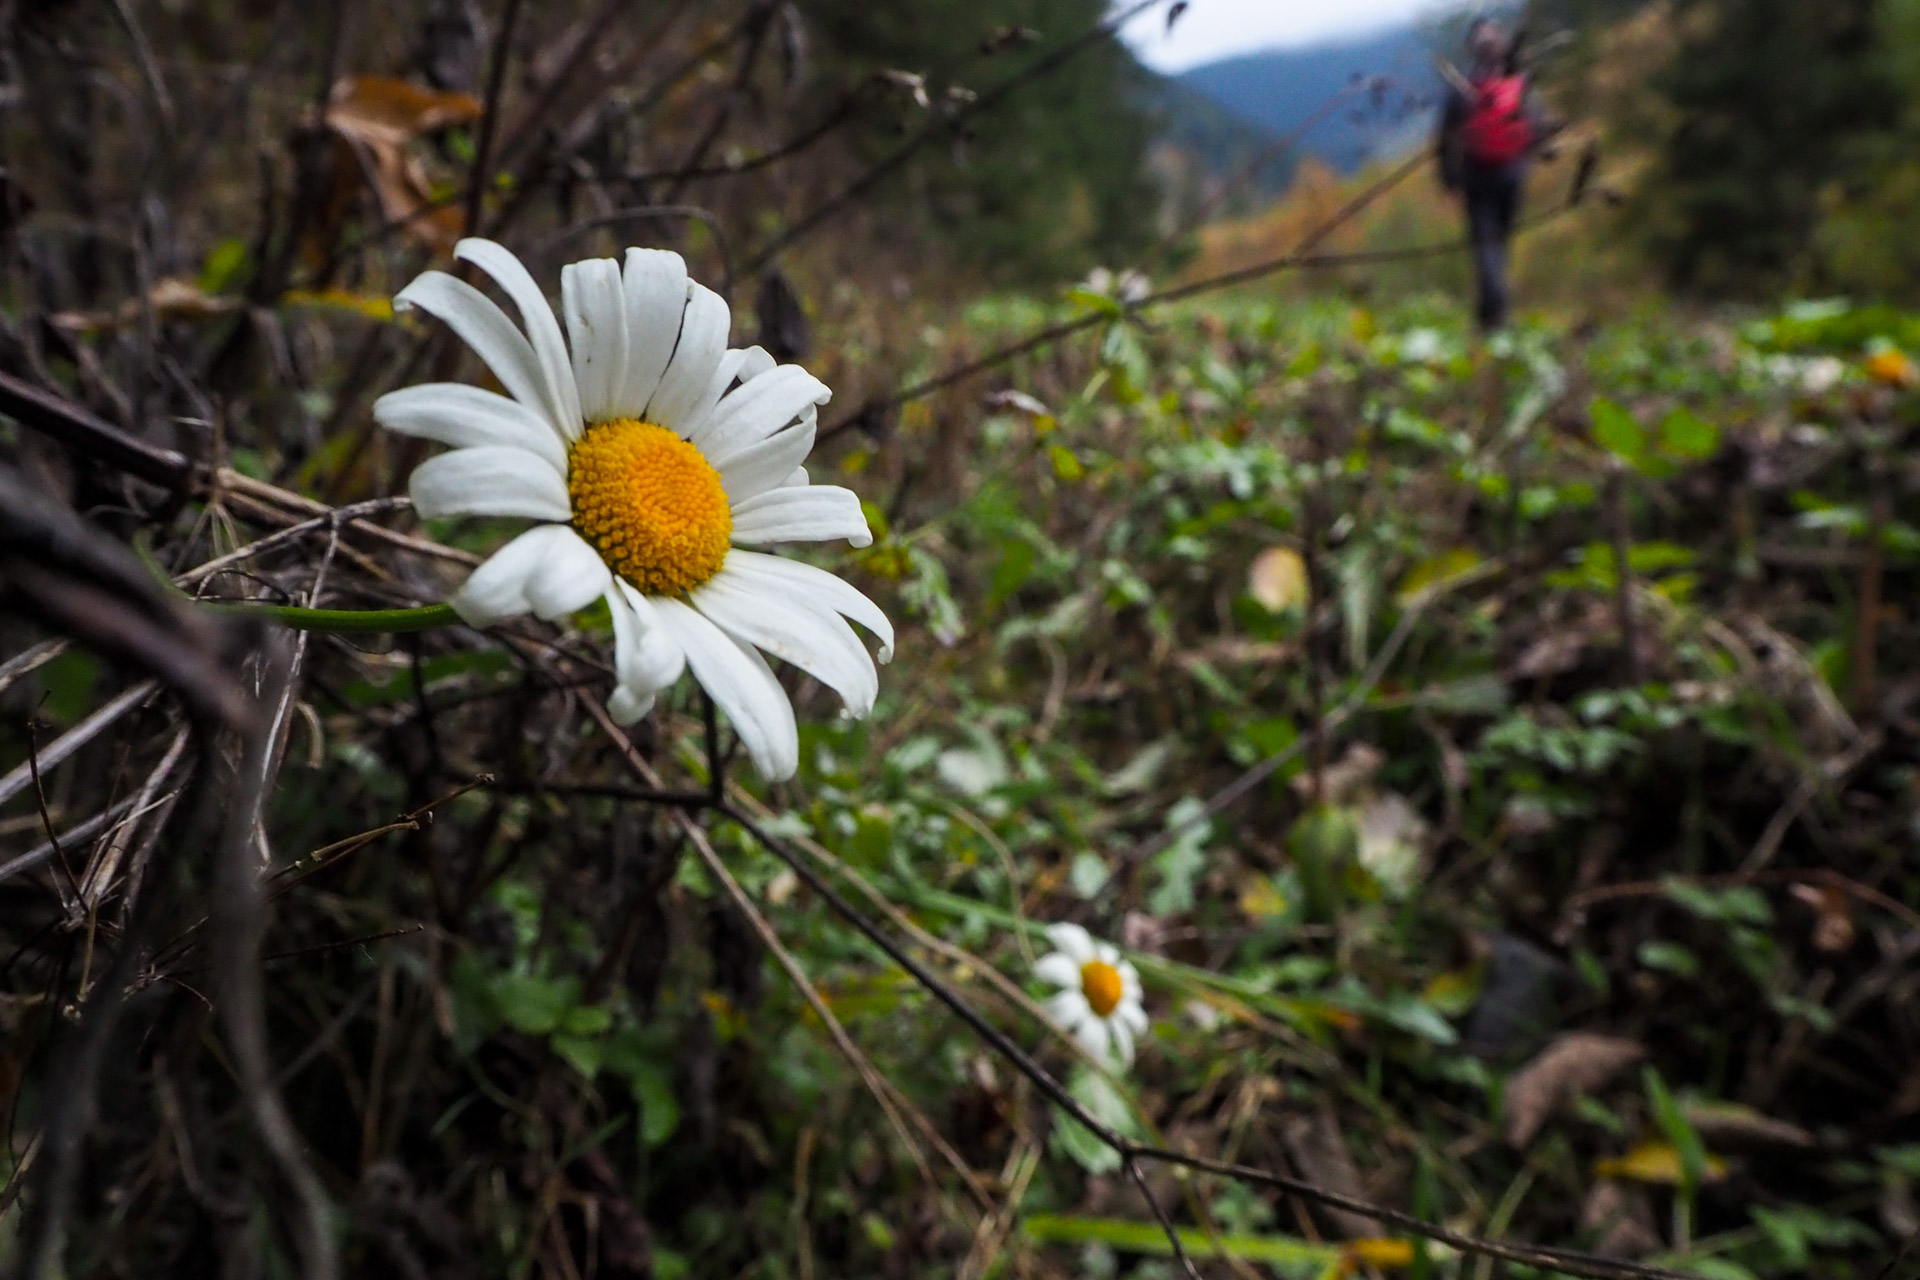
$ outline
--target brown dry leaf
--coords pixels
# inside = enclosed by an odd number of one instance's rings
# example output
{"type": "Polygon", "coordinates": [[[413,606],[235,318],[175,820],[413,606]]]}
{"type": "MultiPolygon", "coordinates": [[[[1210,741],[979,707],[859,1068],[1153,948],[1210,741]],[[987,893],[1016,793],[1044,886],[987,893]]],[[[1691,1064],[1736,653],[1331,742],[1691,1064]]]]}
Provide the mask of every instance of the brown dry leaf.
{"type": "Polygon", "coordinates": [[[1793,885],[1791,889],[1793,896],[1813,908],[1816,916],[1812,935],[1813,946],[1820,952],[1839,953],[1852,949],[1857,932],[1852,920],[1850,899],[1844,891],[1832,885],[1801,882],[1793,885]]]}
{"type": "Polygon", "coordinates": [[[1128,950],[1155,955],[1164,954],[1168,939],[1168,930],[1165,922],[1143,912],[1130,910],[1123,915],[1121,931],[1121,945],[1128,950]]]}
{"type": "Polygon", "coordinates": [[[1510,679],[1531,679],[1563,673],[1578,667],[1590,637],[1585,631],[1571,628],[1561,628],[1549,631],[1534,640],[1517,658],[1508,674],[1510,679]]]}
{"type": "Polygon", "coordinates": [[[1300,645],[1289,641],[1258,641],[1240,637],[1222,637],[1193,650],[1181,653],[1175,660],[1184,668],[1190,671],[1202,665],[1212,666],[1257,664],[1264,665],[1292,661],[1300,655],[1300,645]]]}
{"type": "MultiPolygon", "coordinates": [[[[1359,1172],[1345,1141],[1337,1119],[1329,1108],[1311,1115],[1297,1114],[1288,1117],[1283,1124],[1283,1135],[1292,1159],[1306,1179],[1328,1189],[1356,1199],[1366,1199],[1359,1172]]],[[[1341,1236],[1353,1240],[1376,1238],[1381,1234],[1380,1224],[1370,1218],[1343,1210],[1324,1208],[1320,1211],[1331,1228],[1341,1236]]]]}
{"type": "Polygon", "coordinates": [[[473,122],[483,113],[481,103],[470,94],[432,90],[394,77],[365,75],[341,78],[333,88],[323,121],[338,143],[333,159],[331,213],[339,208],[339,192],[357,190],[361,180],[373,191],[383,217],[425,244],[439,250],[449,249],[464,231],[464,214],[457,206],[437,202],[424,167],[407,147],[413,140],[451,126],[473,122]]]}
{"type": "Polygon", "coordinates": [[[168,277],[156,283],[144,299],[130,299],[111,311],[58,313],[50,318],[54,325],[68,332],[87,332],[128,327],[141,322],[149,310],[156,319],[164,321],[181,320],[202,321],[229,314],[241,305],[241,299],[207,294],[192,281],[168,277]]]}
{"type": "Polygon", "coordinates": [[[1628,1259],[1644,1257],[1660,1249],[1662,1242],[1655,1227],[1652,1209],[1644,1192],[1611,1180],[1602,1180],[1592,1186],[1584,1199],[1580,1213],[1580,1227],[1598,1234],[1591,1249],[1601,1257],[1628,1259]]]}
{"type": "Polygon", "coordinates": [[[338,130],[399,143],[458,124],[471,123],[482,115],[482,103],[471,94],[426,88],[395,77],[375,75],[345,76],[332,89],[327,110],[327,123],[338,130]]]}
{"type": "Polygon", "coordinates": [[[1703,1141],[1727,1147],[1778,1146],[1809,1148],[1816,1144],[1813,1135],[1805,1129],[1791,1123],[1766,1116],[1751,1107],[1734,1103],[1707,1103],[1694,1101],[1682,1105],[1687,1120],[1703,1141]]]}
{"type": "Polygon", "coordinates": [[[1506,1142],[1516,1149],[1529,1145],[1554,1109],[1570,1097],[1597,1089],[1621,1070],[1645,1057],[1645,1048],[1635,1041],[1587,1032],[1571,1032],[1561,1035],[1509,1077],[1504,1097],[1506,1142]]]}
{"type": "MultiPolygon", "coordinates": [[[[1375,776],[1386,762],[1385,753],[1367,743],[1353,743],[1339,760],[1326,768],[1321,779],[1323,801],[1333,805],[1345,805],[1358,799],[1370,786],[1375,776]]],[[[1291,784],[1296,793],[1304,799],[1311,799],[1313,791],[1313,779],[1310,772],[1302,772],[1291,784]]]]}
{"type": "Polygon", "coordinates": [[[1249,571],[1248,593],[1266,609],[1276,613],[1303,603],[1307,600],[1307,582],[1305,562],[1297,552],[1285,547],[1269,547],[1256,557],[1249,571]]]}
{"type": "MultiPolygon", "coordinates": [[[[1352,802],[1368,789],[1378,771],[1384,766],[1387,757],[1380,750],[1365,743],[1353,743],[1339,760],[1326,768],[1321,779],[1323,800],[1329,804],[1340,805],[1352,802]]],[[[1310,772],[1304,772],[1292,780],[1293,790],[1303,798],[1311,798],[1313,789],[1313,780],[1310,772]]]]}

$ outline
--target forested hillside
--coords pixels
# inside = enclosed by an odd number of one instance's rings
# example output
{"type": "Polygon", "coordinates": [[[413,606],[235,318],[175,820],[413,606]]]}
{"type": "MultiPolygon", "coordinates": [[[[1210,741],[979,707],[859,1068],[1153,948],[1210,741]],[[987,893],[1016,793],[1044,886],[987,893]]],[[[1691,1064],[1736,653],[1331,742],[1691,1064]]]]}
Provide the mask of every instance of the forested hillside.
{"type": "Polygon", "coordinates": [[[1460,63],[1461,13],[1391,42],[1402,79],[1352,83],[1342,53],[1224,65],[1158,86],[1114,36],[1130,15],[1177,24],[1183,4],[1089,0],[391,0],[386,5],[73,0],[0,7],[0,1212],[0,1276],[338,1280],[924,1277],[1897,1280],[1920,1254],[1920,364],[1916,0],[1542,0],[1526,15],[1539,94],[1569,125],[1530,165],[1511,324],[1476,331],[1458,209],[1421,146],[1327,163],[1271,146],[1318,114],[1314,147],[1424,130],[1435,50],[1460,63]],[[1247,102],[1253,125],[1197,104],[1197,81],[1247,102]]]}
{"type": "Polygon", "coordinates": [[[1227,59],[1181,73],[1178,82],[1276,137],[1287,137],[1307,126],[1299,139],[1300,149],[1342,172],[1351,172],[1368,161],[1395,154],[1431,132],[1440,81],[1433,64],[1430,33],[1411,24],[1376,36],[1227,59]]]}

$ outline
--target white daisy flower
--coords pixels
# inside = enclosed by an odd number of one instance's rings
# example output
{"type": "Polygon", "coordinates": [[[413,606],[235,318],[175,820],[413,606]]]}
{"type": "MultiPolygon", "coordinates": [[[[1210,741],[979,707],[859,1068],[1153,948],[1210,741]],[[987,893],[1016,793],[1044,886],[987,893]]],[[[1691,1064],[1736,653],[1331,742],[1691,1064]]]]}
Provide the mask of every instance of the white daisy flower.
{"type": "Polygon", "coordinates": [[[456,446],[418,466],[410,480],[411,499],[422,517],[509,516],[542,521],[483,562],[449,603],[476,628],[527,613],[551,620],[605,598],[613,616],[617,686],[608,707],[619,723],[635,722],[688,667],[732,724],[760,775],[775,781],[795,773],[799,747],[792,705],[761,652],[789,661],[835,690],[855,717],[870,711],[879,687],[874,663],[848,618],[879,636],[881,661],[890,660],[894,633],[883,612],[858,589],[818,567],[743,548],[790,541],[872,541],[857,495],[839,486],[811,486],[804,466],[829,389],[797,365],[778,366],[762,348],[728,350],[730,311],[719,295],[688,279],[684,261],[671,251],[629,249],[624,264],[600,258],[569,264],[560,277],[566,336],[538,285],[516,256],[492,241],[469,238],[456,245],[455,256],[486,272],[518,308],[525,332],[480,290],[442,271],[424,272],[395,297],[396,309],[418,308],[444,321],[489,367],[510,396],[453,383],[420,384],[384,395],[374,405],[375,420],[390,430],[456,446]]]}
{"type": "Polygon", "coordinates": [[[1146,1032],[1149,1024],[1142,1004],[1143,994],[1137,971],[1112,945],[1094,940],[1083,927],[1069,922],[1050,925],[1046,933],[1057,950],[1038,960],[1035,969],[1037,978],[1063,988],[1045,1001],[1047,1015],[1094,1057],[1104,1063],[1132,1064],[1136,1038],[1146,1032]]]}

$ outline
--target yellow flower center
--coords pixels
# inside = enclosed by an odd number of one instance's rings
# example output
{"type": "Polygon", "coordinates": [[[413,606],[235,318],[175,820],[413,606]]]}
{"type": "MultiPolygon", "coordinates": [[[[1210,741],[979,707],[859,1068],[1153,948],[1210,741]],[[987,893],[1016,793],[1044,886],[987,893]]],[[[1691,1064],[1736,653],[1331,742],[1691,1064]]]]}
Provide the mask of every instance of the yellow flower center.
{"type": "Polygon", "coordinates": [[[612,570],[647,595],[679,596],[707,582],[719,572],[729,547],[732,524],[731,508],[718,473],[697,448],[662,426],[631,419],[618,419],[590,425],[569,454],[568,485],[575,529],[597,549],[612,570]]]}
{"type": "Polygon", "coordinates": [[[1083,994],[1094,1013],[1102,1018],[1109,1016],[1120,1002],[1123,994],[1123,979],[1115,966],[1096,959],[1083,964],[1080,971],[1083,994]]]}

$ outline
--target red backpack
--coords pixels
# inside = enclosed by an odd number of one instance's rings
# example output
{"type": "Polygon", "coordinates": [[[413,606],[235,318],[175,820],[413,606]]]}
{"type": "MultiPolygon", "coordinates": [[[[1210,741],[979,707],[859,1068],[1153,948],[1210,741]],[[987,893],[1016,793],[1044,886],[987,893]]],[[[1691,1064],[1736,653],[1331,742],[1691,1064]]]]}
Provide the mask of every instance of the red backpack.
{"type": "Polygon", "coordinates": [[[1490,166],[1506,165],[1520,159],[1533,143],[1533,130],[1523,110],[1526,82],[1524,75],[1510,74],[1490,77],[1475,84],[1475,97],[1462,129],[1465,154],[1474,163],[1490,166]]]}

